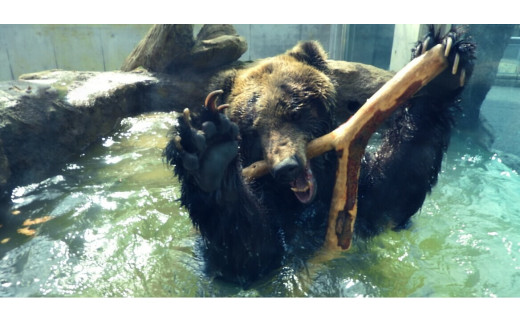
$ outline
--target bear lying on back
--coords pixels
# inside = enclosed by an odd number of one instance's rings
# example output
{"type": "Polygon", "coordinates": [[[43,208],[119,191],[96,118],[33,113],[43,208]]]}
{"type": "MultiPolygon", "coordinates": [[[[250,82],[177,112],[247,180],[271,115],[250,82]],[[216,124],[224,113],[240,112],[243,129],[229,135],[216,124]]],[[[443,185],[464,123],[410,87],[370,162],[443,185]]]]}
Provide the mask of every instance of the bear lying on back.
{"type": "MultiPolygon", "coordinates": [[[[207,270],[217,276],[243,284],[256,280],[282,265],[291,255],[310,254],[324,242],[337,160],[334,151],[309,160],[305,157],[305,149],[308,142],[335,129],[335,106],[336,88],[329,75],[325,52],[317,42],[302,42],[284,54],[263,60],[252,66],[215,79],[212,90],[223,88],[222,102],[230,105],[223,114],[203,110],[189,122],[181,116],[164,154],[182,184],[181,204],[188,209],[193,224],[198,228],[203,239],[207,270]],[[259,160],[266,160],[272,173],[247,183],[241,174],[242,169],[259,160]]],[[[382,134],[382,142],[377,151],[365,154],[361,167],[358,192],[358,214],[354,231],[357,238],[368,238],[388,228],[398,229],[404,227],[421,206],[427,194],[436,183],[443,155],[448,146],[452,124],[452,108],[462,89],[460,85],[461,72],[468,78],[471,74],[474,45],[462,39],[462,33],[454,28],[442,38],[431,29],[423,42],[419,42],[413,53],[414,58],[423,51],[450,38],[454,41],[448,59],[451,66],[457,54],[460,58],[456,74],[450,67],[430,83],[396,112],[382,134]]]]}

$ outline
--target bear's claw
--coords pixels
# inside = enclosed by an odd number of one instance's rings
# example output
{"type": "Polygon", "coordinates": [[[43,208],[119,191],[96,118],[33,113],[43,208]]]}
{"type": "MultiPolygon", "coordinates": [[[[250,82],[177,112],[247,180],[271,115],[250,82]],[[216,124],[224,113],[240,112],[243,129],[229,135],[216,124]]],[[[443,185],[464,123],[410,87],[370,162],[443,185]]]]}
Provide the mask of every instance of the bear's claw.
{"type": "Polygon", "coordinates": [[[418,57],[438,44],[444,44],[444,55],[450,64],[448,69],[431,84],[436,84],[428,88],[439,93],[449,91],[464,87],[467,78],[470,77],[472,72],[475,47],[468,36],[464,27],[456,26],[452,26],[450,30],[444,34],[441,34],[441,29],[431,25],[428,32],[422,41],[418,41],[416,45],[412,50],[412,59],[418,57]]]}
{"type": "Polygon", "coordinates": [[[194,177],[200,188],[207,192],[211,192],[219,188],[226,169],[238,153],[238,126],[230,120],[223,112],[229,105],[225,104],[216,107],[216,100],[223,90],[212,91],[206,98],[204,110],[192,120],[191,112],[188,108],[184,109],[182,116],[179,117],[179,122],[178,133],[173,138],[172,146],[177,152],[179,158],[175,165],[182,167],[188,174],[194,177]]]}
{"type": "Polygon", "coordinates": [[[457,73],[458,67],[460,60],[460,56],[457,52],[454,59],[453,67],[452,68],[452,74],[455,75],[457,73]]]}
{"type": "Polygon", "coordinates": [[[451,37],[447,37],[445,41],[445,51],[444,56],[447,57],[448,57],[451,50],[451,48],[453,44],[453,38],[451,37]]]}
{"type": "Polygon", "coordinates": [[[216,101],[219,95],[220,96],[223,92],[223,90],[215,90],[208,94],[205,101],[205,107],[211,111],[215,113],[221,112],[222,113],[225,109],[229,107],[229,104],[224,104],[217,107],[216,105],[216,101]]]}

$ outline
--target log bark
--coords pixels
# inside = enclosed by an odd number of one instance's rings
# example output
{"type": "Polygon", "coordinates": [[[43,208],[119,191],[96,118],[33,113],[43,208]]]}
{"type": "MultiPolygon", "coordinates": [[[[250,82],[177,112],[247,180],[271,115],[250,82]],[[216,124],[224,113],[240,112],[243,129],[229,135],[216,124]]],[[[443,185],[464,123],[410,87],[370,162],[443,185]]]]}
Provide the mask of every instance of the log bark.
{"type": "MultiPolygon", "coordinates": [[[[348,250],[351,244],[357,212],[357,194],[359,173],[361,160],[370,137],[385,120],[401,105],[446,68],[448,64],[444,54],[444,46],[439,44],[423,55],[413,60],[400,71],[368,100],[349,120],[330,133],[310,142],[307,147],[307,157],[312,158],[320,155],[327,151],[335,149],[338,155],[338,165],[335,184],[329,214],[328,227],[326,236],[325,247],[330,250],[348,250]]],[[[269,171],[267,163],[260,161],[243,170],[243,175],[249,179],[264,175],[269,171]]]]}

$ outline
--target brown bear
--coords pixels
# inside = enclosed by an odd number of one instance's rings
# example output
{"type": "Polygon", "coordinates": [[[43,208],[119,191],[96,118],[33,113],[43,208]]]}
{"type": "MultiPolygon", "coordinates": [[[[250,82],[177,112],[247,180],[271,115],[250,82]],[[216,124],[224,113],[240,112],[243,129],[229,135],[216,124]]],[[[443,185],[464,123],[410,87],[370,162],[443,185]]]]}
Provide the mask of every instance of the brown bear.
{"type": "MultiPolygon", "coordinates": [[[[222,102],[228,107],[223,114],[204,110],[190,118],[180,117],[164,154],[181,183],[181,204],[187,208],[193,223],[200,232],[208,273],[246,285],[288,262],[312,254],[324,241],[337,161],[335,153],[329,152],[310,160],[306,158],[305,149],[308,142],[335,129],[336,87],[331,80],[325,52],[317,42],[300,42],[284,54],[259,61],[255,65],[218,76],[210,89],[223,89],[222,102]],[[242,175],[242,169],[259,160],[266,160],[270,167],[270,174],[248,182],[242,175]]],[[[418,43],[413,52],[413,58],[439,43],[444,43],[450,48],[449,63],[458,65],[454,74],[451,67],[431,82],[395,113],[381,134],[381,143],[376,151],[366,153],[362,161],[358,193],[358,214],[354,232],[356,238],[369,238],[387,228],[398,229],[406,226],[410,218],[421,207],[426,195],[436,183],[443,155],[449,143],[453,108],[462,89],[460,82],[461,73],[471,76],[474,45],[464,39],[462,30],[452,29],[442,37],[431,28],[423,41],[418,43]]]]}

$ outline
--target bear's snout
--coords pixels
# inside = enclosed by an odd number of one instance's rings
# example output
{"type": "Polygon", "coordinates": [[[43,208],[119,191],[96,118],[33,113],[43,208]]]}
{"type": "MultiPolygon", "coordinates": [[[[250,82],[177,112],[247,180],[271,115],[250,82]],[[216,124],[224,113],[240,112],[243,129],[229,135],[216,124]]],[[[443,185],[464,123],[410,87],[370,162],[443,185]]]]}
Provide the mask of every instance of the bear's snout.
{"type": "Polygon", "coordinates": [[[295,155],[290,157],[283,160],[274,166],[271,171],[273,176],[277,182],[284,183],[288,183],[294,180],[303,169],[303,166],[301,162],[299,157],[295,155]]]}

